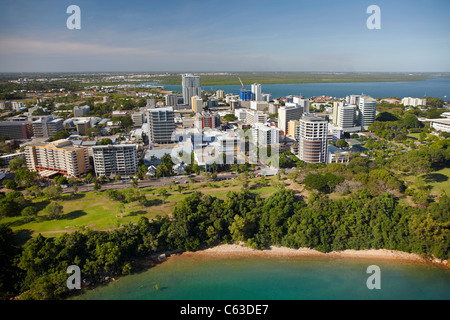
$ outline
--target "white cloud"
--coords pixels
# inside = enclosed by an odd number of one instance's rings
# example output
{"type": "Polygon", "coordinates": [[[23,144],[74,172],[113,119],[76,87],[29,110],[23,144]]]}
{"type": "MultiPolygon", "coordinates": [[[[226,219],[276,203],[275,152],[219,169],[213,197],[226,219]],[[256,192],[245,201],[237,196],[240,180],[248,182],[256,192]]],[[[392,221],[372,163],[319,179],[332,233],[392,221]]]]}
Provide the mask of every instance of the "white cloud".
{"type": "Polygon", "coordinates": [[[26,54],[49,55],[71,55],[75,56],[112,55],[148,55],[161,54],[160,50],[151,50],[147,48],[110,46],[101,44],[66,41],[59,41],[43,40],[19,38],[4,38],[0,38],[0,54],[5,55],[26,54]]]}

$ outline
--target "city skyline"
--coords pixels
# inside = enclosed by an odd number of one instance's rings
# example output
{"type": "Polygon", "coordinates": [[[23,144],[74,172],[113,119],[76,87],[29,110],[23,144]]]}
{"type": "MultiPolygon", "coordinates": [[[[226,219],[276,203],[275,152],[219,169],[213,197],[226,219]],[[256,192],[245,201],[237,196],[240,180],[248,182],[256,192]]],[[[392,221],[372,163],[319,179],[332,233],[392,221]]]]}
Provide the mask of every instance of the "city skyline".
{"type": "Polygon", "coordinates": [[[232,71],[297,71],[374,72],[450,72],[450,62],[447,56],[450,48],[448,33],[450,26],[446,14],[450,8],[450,2],[442,0],[423,1],[338,1],[323,0],[312,3],[305,1],[193,1],[172,0],[170,4],[153,1],[129,1],[125,4],[118,1],[104,3],[81,0],[77,1],[46,1],[38,2],[5,0],[0,5],[2,16],[0,23],[0,72],[85,72],[164,71],[195,70],[202,72],[215,70],[232,71]],[[65,24],[70,15],[66,11],[71,4],[79,5],[81,13],[81,30],[69,30],[65,24]],[[370,5],[379,5],[381,12],[381,30],[370,30],[365,23],[371,15],[366,12],[370,5]]]}

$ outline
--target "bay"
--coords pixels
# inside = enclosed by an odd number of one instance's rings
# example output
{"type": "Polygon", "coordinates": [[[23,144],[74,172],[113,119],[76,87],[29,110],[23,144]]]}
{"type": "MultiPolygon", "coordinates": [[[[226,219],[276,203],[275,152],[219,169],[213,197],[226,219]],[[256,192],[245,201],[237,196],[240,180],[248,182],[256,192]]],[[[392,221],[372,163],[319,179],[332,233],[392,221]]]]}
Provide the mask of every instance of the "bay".
{"type": "MultiPolygon", "coordinates": [[[[446,101],[450,99],[450,78],[436,78],[422,81],[384,82],[360,82],[338,83],[306,83],[284,84],[272,84],[262,85],[262,92],[272,94],[272,98],[284,97],[290,95],[302,95],[306,97],[320,96],[345,97],[349,95],[365,94],[374,97],[386,98],[395,96],[400,98],[409,97],[432,97],[441,98],[446,101]]],[[[224,90],[226,94],[230,93],[238,95],[242,85],[221,85],[217,86],[201,86],[204,91],[216,91],[220,89],[224,90]]],[[[177,91],[181,92],[182,88],[181,85],[165,85],[164,87],[170,91],[177,91]]],[[[250,91],[251,84],[244,86],[250,91]]]]}
{"type": "Polygon", "coordinates": [[[181,255],[140,273],[123,277],[116,281],[89,291],[75,298],[82,300],[362,300],[450,300],[450,271],[431,264],[406,261],[396,261],[384,260],[311,257],[295,257],[291,258],[259,257],[199,258],[181,255]],[[381,289],[368,290],[366,283],[369,276],[366,272],[369,265],[378,265],[381,271],[381,289]]]}

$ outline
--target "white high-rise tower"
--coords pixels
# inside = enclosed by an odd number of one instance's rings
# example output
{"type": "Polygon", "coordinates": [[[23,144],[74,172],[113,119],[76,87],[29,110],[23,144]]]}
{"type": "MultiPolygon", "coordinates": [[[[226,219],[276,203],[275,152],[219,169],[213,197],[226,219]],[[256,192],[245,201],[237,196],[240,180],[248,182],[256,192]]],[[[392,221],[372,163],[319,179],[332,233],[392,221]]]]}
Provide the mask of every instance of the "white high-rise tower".
{"type": "Polygon", "coordinates": [[[182,91],[184,104],[192,107],[191,100],[192,96],[197,96],[201,97],[202,95],[202,91],[200,82],[200,78],[199,76],[195,76],[191,74],[186,74],[182,75],[182,91]]]}
{"type": "Polygon", "coordinates": [[[251,100],[258,101],[263,101],[263,98],[261,88],[261,84],[255,83],[253,85],[252,83],[251,89],[253,97],[253,99],[251,100]]]}

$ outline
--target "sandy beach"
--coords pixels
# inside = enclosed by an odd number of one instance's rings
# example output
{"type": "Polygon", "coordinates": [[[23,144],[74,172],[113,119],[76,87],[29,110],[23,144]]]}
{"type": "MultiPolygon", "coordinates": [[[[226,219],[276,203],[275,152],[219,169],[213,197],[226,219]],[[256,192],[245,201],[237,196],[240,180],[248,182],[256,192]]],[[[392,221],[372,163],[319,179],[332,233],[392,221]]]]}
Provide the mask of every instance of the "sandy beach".
{"type": "MultiPolygon", "coordinates": [[[[224,244],[206,249],[193,252],[185,252],[180,255],[185,256],[204,258],[228,258],[259,256],[278,257],[288,258],[301,257],[325,257],[334,258],[377,259],[400,260],[420,262],[430,262],[431,260],[424,259],[416,254],[392,250],[381,249],[359,250],[347,250],[336,252],[322,253],[313,249],[305,248],[294,249],[283,247],[272,246],[268,249],[264,250],[258,250],[247,247],[242,244],[224,244]]],[[[442,265],[447,266],[447,261],[431,261],[442,265]]]]}

